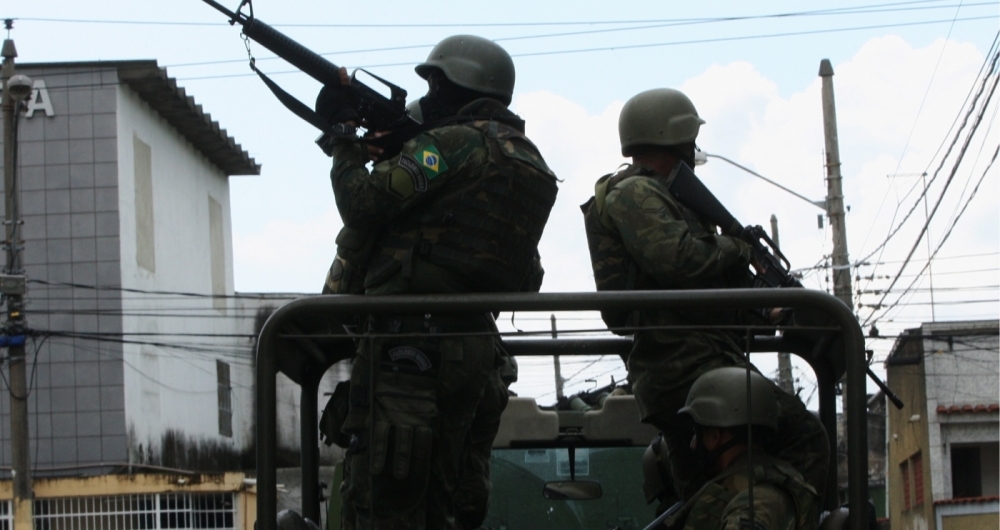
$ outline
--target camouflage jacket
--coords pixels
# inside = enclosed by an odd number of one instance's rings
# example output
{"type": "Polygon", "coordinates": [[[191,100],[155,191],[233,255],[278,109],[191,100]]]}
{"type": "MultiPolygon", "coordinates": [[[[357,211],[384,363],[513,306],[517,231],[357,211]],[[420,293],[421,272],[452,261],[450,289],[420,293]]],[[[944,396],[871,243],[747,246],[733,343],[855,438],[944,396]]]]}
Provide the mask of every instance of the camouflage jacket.
{"type": "Polygon", "coordinates": [[[541,270],[536,247],[556,194],[555,177],[533,144],[523,134],[523,122],[494,99],[481,99],[459,111],[470,120],[433,129],[407,141],[399,155],[377,164],[369,173],[361,144],[344,144],[335,148],[331,178],[338,207],[345,226],[372,235],[364,241],[374,244],[364,263],[364,291],[371,294],[537,290],[541,282],[541,270]]]}
{"type": "Polygon", "coordinates": [[[818,525],[817,499],[814,491],[791,466],[783,461],[761,453],[754,455],[753,515],[751,524],[748,466],[747,455],[742,455],[732,462],[729,468],[706,484],[679,513],[667,522],[669,527],[687,530],[815,530],[818,525]]]}
{"type": "MultiPolygon", "coordinates": [[[[626,267],[635,267],[634,289],[708,289],[740,286],[751,256],[750,248],[744,241],[718,234],[717,228],[702,221],[691,211],[675,200],[668,190],[667,178],[631,165],[616,174],[603,177],[597,184],[597,193],[592,200],[599,208],[585,206],[592,261],[599,290],[608,289],[601,281],[614,275],[611,269],[617,269],[619,277],[626,267]],[[592,232],[604,230],[603,236],[595,238],[592,232]]],[[[741,363],[743,349],[735,332],[722,330],[698,329],[693,326],[736,324],[740,317],[736,311],[711,310],[663,311],[642,311],[630,324],[647,327],[670,327],[674,329],[648,329],[635,332],[635,343],[628,362],[634,391],[643,419],[662,412],[674,413],[682,406],[687,389],[701,373],[713,368],[741,363]]]]}

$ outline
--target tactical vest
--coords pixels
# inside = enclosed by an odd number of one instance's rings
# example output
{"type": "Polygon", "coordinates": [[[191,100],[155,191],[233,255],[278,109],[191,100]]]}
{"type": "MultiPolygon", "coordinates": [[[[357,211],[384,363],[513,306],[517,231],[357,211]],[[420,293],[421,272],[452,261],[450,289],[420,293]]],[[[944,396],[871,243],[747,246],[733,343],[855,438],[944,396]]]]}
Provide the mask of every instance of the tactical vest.
{"type": "MultiPolygon", "coordinates": [[[[605,206],[605,199],[608,191],[625,179],[639,174],[643,170],[635,166],[629,166],[617,173],[604,175],[595,183],[595,195],[581,206],[585,221],[585,227],[597,291],[611,291],[657,289],[656,282],[640,270],[625,248],[617,231],[608,215],[605,206]]],[[[602,310],[601,315],[606,325],[612,329],[627,327],[637,325],[635,312],[602,310]]],[[[626,336],[631,332],[615,332],[626,336]]]]}
{"type": "Polygon", "coordinates": [[[385,226],[378,247],[369,264],[364,287],[376,286],[398,272],[406,280],[411,279],[413,260],[418,257],[461,276],[478,292],[521,291],[528,282],[540,238],[557,193],[556,179],[533,144],[515,127],[496,120],[478,120],[461,126],[472,127],[484,135],[488,150],[488,161],[479,174],[454,177],[448,188],[416,208],[385,226]]]}
{"type": "MultiPolygon", "coordinates": [[[[657,177],[651,170],[629,164],[618,172],[601,177],[595,184],[595,195],[580,207],[585,217],[585,226],[597,291],[646,290],[655,290],[663,288],[655,279],[641,270],[626,249],[617,230],[608,214],[605,202],[607,194],[616,187],[633,178],[652,178],[657,177]]],[[[730,311],[709,310],[685,311],[690,323],[703,323],[722,324],[734,321],[735,315],[730,311]]],[[[703,237],[715,233],[715,227],[705,223],[692,211],[682,204],[675,202],[693,237],[703,237]]],[[[640,325],[638,312],[602,311],[602,319],[609,328],[631,327],[640,325]]],[[[721,277],[707,281],[703,288],[722,288],[739,286],[730,279],[721,277]]]]}
{"type": "MultiPolygon", "coordinates": [[[[786,462],[768,455],[754,455],[753,477],[755,485],[771,484],[787,493],[792,500],[795,507],[795,530],[816,530],[819,521],[818,500],[814,489],[806,483],[799,473],[786,462]]],[[[746,476],[746,462],[741,465],[735,465],[712,479],[696,493],[691,498],[676,514],[665,521],[666,526],[672,529],[698,526],[697,522],[705,518],[720,517],[728,505],[742,490],[733,487],[724,480],[740,473],[746,476]]]]}

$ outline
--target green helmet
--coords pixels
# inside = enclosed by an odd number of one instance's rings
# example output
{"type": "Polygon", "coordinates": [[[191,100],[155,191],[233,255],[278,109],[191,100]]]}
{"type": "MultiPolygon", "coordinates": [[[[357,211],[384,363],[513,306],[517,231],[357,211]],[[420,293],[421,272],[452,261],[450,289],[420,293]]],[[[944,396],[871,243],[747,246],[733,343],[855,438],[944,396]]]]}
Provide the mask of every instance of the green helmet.
{"type": "Polygon", "coordinates": [[[449,80],[459,86],[493,96],[508,105],[511,101],[515,80],[515,68],[510,55],[500,46],[494,42],[481,37],[468,35],[456,35],[444,39],[433,48],[425,62],[415,67],[417,74],[426,79],[435,68],[440,69],[449,80]]]}
{"type": "Polygon", "coordinates": [[[644,145],[669,146],[692,142],[696,139],[701,125],[705,123],[699,116],[691,100],[681,92],[673,89],[660,88],[645,91],[633,97],[626,102],[619,116],[619,133],[622,152],[623,156],[631,156],[633,147],[644,145]]]}
{"type": "MultiPolygon", "coordinates": [[[[733,367],[713,369],[701,375],[690,388],[685,405],[677,413],[690,416],[696,424],[709,427],[733,427],[748,424],[747,396],[747,372],[745,368],[733,367]]],[[[777,429],[779,408],[773,383],[760,374],[751,370],[750,374],[751,386],[749,420],[751,424],[777,429]]]]}

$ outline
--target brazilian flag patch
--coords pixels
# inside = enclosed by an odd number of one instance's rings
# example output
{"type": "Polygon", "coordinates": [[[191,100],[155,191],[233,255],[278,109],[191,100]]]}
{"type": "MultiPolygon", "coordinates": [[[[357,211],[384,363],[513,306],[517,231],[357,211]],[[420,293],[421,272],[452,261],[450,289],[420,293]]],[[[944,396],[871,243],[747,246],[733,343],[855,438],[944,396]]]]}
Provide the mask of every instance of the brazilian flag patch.
{"type": "Polygon", "coordinates": [[[417,150],[414,154],[418,159],[418,161],[428,179],[432,179],[448,170],[448,167],[443,158],[438,151],[433,145],[429,145],[421,149],[417,150]]]}

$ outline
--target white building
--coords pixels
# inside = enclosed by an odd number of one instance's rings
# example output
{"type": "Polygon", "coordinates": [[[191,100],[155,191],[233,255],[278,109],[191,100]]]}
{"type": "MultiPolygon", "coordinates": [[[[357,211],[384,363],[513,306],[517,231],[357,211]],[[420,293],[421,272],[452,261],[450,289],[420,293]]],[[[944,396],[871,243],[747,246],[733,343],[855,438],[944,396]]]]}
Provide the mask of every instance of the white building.
{"type": "MultiPolygon", "coordinates": [[[[143,464],[203,471],[234,470],[252,467],[253,457],[253,315],[234,299],[229,176],[259,174],[260,166],[152,60],[79,63],[18,64],[18,72],[29,75],[35,83],[27,114],[19,120],[19,169],[24,239],[24,267],[28,282],[26,322],[38,337],[27,345],[32,390],[29,399],[31,450],[37,476],[49,474],[98,474],[119,466],[143,464]],[[198,293],[198,297],[164,293],[198,293]]],[[[0,468],[10,464],[9,395],[0,392],[0,468]]]]}

